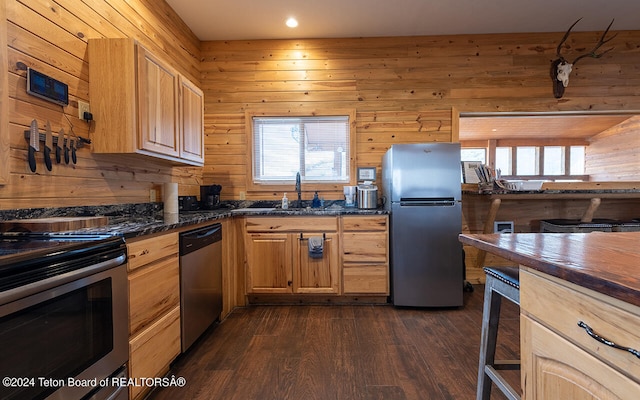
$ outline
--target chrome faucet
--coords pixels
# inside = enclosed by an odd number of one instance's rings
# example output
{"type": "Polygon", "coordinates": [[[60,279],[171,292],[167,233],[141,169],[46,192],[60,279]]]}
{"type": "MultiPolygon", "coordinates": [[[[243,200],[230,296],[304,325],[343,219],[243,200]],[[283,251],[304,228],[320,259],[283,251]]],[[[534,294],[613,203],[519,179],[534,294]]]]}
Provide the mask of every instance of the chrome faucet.
{"type": "Polygon", "coordinates": [[[301,179],[300,172],[297,172],[296,179],[295,189],[297,193],[298,203],[297,202],[299,208],[300,207],[302,206],[301,201],[301,179]]]}

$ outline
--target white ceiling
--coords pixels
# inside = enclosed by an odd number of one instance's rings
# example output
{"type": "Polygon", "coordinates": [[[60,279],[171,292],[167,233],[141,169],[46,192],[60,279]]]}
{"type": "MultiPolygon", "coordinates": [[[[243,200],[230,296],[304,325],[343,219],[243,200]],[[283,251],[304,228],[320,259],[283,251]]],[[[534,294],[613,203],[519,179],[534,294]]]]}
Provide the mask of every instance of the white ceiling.
{"type": "Polygon", "coordinates": [[[574,31],[603,31],[611,20],[616,18],[612,30],[640,30],[640,0],[635,0],[166,0],[192,30],[198,38],[204,41],[213,40],[287,39],[438,35],[527,32],[564,32],[576,19],[583,17],[582,21],[575,27],[574,31]],[[287,28],[284,23],[289,16],[297,18],[300,24],[296,29],[287,28]]]}

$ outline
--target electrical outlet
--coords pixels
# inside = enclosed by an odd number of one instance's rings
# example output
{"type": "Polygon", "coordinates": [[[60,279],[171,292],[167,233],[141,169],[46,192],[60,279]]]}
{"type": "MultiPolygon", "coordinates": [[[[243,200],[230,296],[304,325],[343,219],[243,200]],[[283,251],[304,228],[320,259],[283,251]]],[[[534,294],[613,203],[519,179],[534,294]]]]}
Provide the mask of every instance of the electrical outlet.
{"type": "Polygon", "coordinates": [[[78,115],[79,119],[84,120],[84,112],[90,112],[90,106],[88,102],[86,102],[78,100],[78,115]]]}
{"type": "Polygon", "coordinates": [[[157,200],[157,193],[155,189],[150,189],[149,192],[149,198],[150,202],[156,202],[157,200]]]}
{"type": "Polygon", "coordinates": [[[512,221],[495,221],[494,224],[494,233],[513,233],[514,231],[514,222],[512,221]]]}
{"type": "Polygon", "coordinates": [[[240,191],[239,194],[240,200],[246,200],[246,192],[244,191],[240,191]]]}

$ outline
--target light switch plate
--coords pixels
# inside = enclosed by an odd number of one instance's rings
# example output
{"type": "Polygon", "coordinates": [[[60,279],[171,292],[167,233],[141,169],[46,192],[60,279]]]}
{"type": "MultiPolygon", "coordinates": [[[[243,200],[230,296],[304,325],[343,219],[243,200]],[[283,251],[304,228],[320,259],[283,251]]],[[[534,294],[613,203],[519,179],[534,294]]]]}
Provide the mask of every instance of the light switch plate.
{"type": "Polygon", "coordinates": [[[90,106],[88,102],[86,102],[78,100],[78,115],[79,119],[84,120],[84,112],[89,112],[90,114],[90,106]]]}

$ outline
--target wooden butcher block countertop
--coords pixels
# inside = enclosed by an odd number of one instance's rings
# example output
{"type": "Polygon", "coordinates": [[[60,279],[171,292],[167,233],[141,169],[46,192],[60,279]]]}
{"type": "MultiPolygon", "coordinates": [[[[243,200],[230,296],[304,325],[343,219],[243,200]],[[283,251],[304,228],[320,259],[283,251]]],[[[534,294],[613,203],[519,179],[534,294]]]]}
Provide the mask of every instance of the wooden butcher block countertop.
{"type": "Polygon", "coordinates": [[[592,232],[590,233],[526,233],[504,234],[461,234],[459,241],[547,274],[640,307],[640,232],[592,232]]]}
{"type": "Polygon", "coordinates": [[[104,216],[94,216],[90,217],[57,217],[30,219],[20,219],[0,221],[0,232],[19,231],[42,232],[55,232],[75,230],[85,228],[98,227],[107,225],[109,221],[108,217],[104,216]]]}

